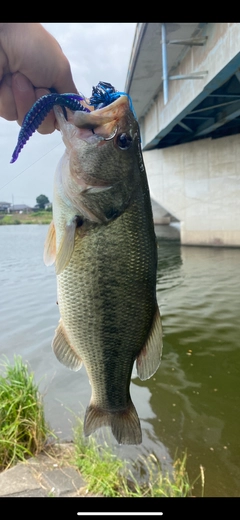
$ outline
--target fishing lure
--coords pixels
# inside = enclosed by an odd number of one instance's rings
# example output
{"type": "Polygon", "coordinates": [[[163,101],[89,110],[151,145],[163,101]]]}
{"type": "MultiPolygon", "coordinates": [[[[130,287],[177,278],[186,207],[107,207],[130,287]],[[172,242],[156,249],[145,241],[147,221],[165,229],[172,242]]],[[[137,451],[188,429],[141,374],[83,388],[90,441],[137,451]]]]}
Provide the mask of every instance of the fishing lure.
{"type": "Polygon", "coordinates": [[[13,153],[12,158],[10,162],[14,163],[17,159],[21,150],[31,136],[38,128],[45,118],[55,105],[59,105],[65,108],[68,108],[75,111],[80,110],[90,112],[90,110],[83,107],[80,102],[84,98],[79,95],[75,94],[70,94],[68,93],[64,94],[50,93],[52,94],[47,94],[38,99],[27,113],[24,118],[20,132],[19,131],[18,141],[13,153]]]}
{"type": "Polygon", "coordinates": [[[80,101],[84,100],[89,106],[93,106],[95,111],[110,104],[122,95],[126,95],[129,99],[130,107],[136,117],[130,96],[126,93],[117,91],[110,83],[100,81],[97,86],[92,88],[92,95],[88,101],[84,96],[70,93],[59,94],[55,92],[45,95],[38,99],[26,115],[23,121],[21,129],[19,133],[17,144],[12,155],[11,163],[14,163],[17,159],[21,150],[31,136],[38,128],[45,118],[55,105],[60,105],[63,109],[68,108],[73,111],[80,111],[91,112],[88,108],[83,106],[80,101]]]}
{"type": "Polygon", "coordinates": [[[133,106],[131,97],[127,93],[118,91],[109,83],[100,81],[97,86],[92,88],[92,95],[90,98],[90,105],[95,107],[93,108],[98,109],[105,107],[110,104],[118,98],[123,95],[128,97],[129,101],[130,108],[137,120],[137,117],[133,106]]]}

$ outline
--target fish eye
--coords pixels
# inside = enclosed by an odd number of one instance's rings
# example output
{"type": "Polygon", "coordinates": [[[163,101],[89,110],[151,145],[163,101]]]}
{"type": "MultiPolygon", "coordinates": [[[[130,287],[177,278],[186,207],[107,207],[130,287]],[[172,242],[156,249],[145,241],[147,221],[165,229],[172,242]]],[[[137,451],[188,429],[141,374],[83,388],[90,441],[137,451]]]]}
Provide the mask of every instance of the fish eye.
{"type": "Polygon", "coordinates": [[[124,133],[117,135],[117,144],[120,149],[125,150],[129,148],[132,142],[132,140],[131,136],[125,133],[124,133]]]}

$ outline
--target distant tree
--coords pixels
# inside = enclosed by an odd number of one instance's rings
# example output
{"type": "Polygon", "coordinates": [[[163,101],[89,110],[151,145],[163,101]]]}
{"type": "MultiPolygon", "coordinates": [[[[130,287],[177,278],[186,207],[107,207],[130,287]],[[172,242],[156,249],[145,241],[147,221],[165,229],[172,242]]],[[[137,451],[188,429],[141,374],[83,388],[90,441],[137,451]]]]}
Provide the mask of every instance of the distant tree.
{"type": "Polygon", "coordinates": [[[40,195],[36,198],[37,205],[38,204],[40,205],[38,206],[42,209],[44,209],[45,205],[45,204],[49,203],[49,201],[48,197],[42,194],[40,195]]]}

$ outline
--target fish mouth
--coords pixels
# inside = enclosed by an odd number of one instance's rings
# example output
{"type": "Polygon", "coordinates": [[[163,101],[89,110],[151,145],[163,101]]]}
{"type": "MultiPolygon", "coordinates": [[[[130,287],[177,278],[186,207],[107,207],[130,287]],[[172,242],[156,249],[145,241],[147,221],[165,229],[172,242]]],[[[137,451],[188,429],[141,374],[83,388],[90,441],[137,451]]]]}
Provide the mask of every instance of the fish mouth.
{"type": "Polygon", "coordinates": [[[88,132],[87,139],[89,142],[89,137],[96,136],[95,128],[99,127],[103,134],[98,136],[100,140],[111,140],[116,135],[117,126],[113,131],[105,126],[115,121],[115,107],[121,106],[129,100],[129,107],[136,120],[136,117],[130,96],[126,93],[117,91],[110,83],[100,81],[92,91],[92,95],[90,99],[85,98],[82,94],[66,93],[60,94],[54,89],[50,89],[51,93],[43,96],[36,101],[30,110],[26,114],[18,137],[18,141],[12,155],[11,163],[16,161],[21,150],[29,138],[38,128],[48,113],[54,108],[57,123],[56,128],[62,131],[62,136],[64,141],[64,128],[66,128],[66,120],[71,122],[71,126],[77,128],[80,133],[79,137],[84,139],[84,135],[88,132]],[[71,112],[75,113],[83,113],[88,117],[74,116],[70,117],[71,112]],[[63,115],[60,115],[58,105],[62,108],[63,115]],[[92,119],[92,114],[98,114],[92,119]],[[99,118],[99,112],[101,112],[101,116],[99,118]],[[103,133],[107,131],[107,135],[103,133]],[[70,112],[68,113],[67,108],[70,112]]]}
{"type": "Polygon", "coordinates": [[[108,141],[114,138],[118,130],[121,121],[126,115],[130,108],[128,96],[122,95],[114,101],[111,104],[101,108],[94,109],[88,112],[82,111],[76,111],[74,112],[66,108],[66,114],[64,114],[60,106],[56,105],[54,109],[55,114],[59,128],[63,136],[67,137],[65,133],[71,133],[71,139],[75,133],[78,138],[88,142],[90,144],[101,141],[108,141]]]}

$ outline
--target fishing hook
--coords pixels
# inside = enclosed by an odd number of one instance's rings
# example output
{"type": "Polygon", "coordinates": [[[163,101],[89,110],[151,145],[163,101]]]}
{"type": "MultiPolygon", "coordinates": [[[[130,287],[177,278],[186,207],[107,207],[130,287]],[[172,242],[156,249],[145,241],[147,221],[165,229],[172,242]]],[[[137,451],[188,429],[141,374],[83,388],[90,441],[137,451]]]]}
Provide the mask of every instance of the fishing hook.
{"type": "Polygon", "coordinates": [[[92,129],[92,133],[98,137],[105,141],[109,141],[113,139],[116,135],[118,130],[117,126],[115,130],[109,137],[103,138],[105,137],[100,136],[94,132],[94,129],[92,129]]]}

